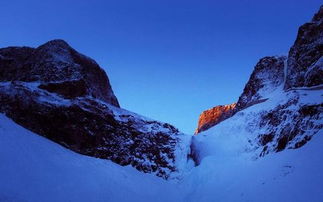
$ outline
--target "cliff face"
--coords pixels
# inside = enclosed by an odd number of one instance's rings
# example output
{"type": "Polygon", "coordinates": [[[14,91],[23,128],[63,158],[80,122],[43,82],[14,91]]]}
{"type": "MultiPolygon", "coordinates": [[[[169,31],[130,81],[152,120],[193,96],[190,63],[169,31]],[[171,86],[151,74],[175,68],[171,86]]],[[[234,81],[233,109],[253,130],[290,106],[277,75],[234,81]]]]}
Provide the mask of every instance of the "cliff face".
{"type": "Polygon", "coordinates": [[[286,57],[265,57],[259,60],[254,69],[243,91],[238,100],[237,105],[237,111],[241,110],[248,107],[266,100],[266,96],[270,93],[274,91],[283,84],[284,80],[284,72],[286,57]]]}
{"type": "Polygon", "coordinates": [[[200,133],[200,132],[208,129],[213,126],[230,117],[233,115],[235,107],[236,107],[236,103],[232,103],[234,104],[227,105],[223,105],[217,106],[206,111],[202,112],[199,118],[198,124],[198,128],[196,129],[195,134],[200,133]]]}
{"type": "Polygon", "coordinates": [[[323,70],[322,66],[323,62],[323,8],[321,7],[318,13],[315,14],[311,22],[305,24],[300,27],[294,44],[291,48],[289,52],[288,59],[288,63],[285,88],[287,90],[292,88],[301,87],[309,87],[319,85],[323,83],[323,70]]]}
{"type": "MultiPolygon", "coordinates": [[[[79,153],[100,158],[111,160],[121,165],[131,165],[141,171],[155,174],[166,179],[174,172],[178,170],[177,164],[179,160],[175,154],[176,149],[181,148],[182,134],[177,129],[167,123],[163,123],[148,119],[120,108],[116,97],[115,97],[106,74],[93,60],[79,53],[73,49],[65,42],[61,40],[53,40],[37,48],[19,47],[0,48],[0,112],[5,114],[19,124],[32,131],[79,153]]],[[[182,151],[184,156],[187,151],[182,151]]]]}
{"type": "MultiPolygon", "coordinates": [[[[311,22],[307,23],[300,27],[295,43],[290,50],[288,57],[266,57],[260,60],[255,67],[234,109],[229,114],[223,113],[227,121],[220,123],[218,116],[213,116],[212,113],[207,113],[199,119],[199,124],[205,120],[209,122],[208,128],[217,125],[211,130],[215,133],[226,134],[232,132],[236,132],[240,131],[247,136],[249,147],[245,150],[258,150],[260,157],[271,152],[278,152],[286,149],[293,149],[301,147],[305,144],[319,131],[323,129],[323,104],[322,100],[323,78],[322,72],[323,68],[322,56],[323,52],[322,48],[323,36],[323,6],[319,11],[313,18],[311,22]]],[[[196,149],[203,138],[197,135],[191,146],[193,155],[195,159],[199,159],[196,149]]]]}

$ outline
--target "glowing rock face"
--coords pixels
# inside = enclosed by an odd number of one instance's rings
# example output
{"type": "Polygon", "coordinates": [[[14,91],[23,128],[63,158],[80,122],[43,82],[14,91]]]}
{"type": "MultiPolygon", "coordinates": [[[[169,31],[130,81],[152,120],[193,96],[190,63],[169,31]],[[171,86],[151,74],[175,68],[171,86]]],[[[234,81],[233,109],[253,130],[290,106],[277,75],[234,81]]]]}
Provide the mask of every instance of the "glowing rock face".
{"type": "Polygon", "coordinates": [[[220,105],[205,111],[201,113],[198,124],[198,128],[196,129],[195,134],[196,134],[202,131],[206,130],[211,127],[232,116],[234,113],[236,105],[236,103],[232,103],[234,104],[226,105],[220,105]]]}

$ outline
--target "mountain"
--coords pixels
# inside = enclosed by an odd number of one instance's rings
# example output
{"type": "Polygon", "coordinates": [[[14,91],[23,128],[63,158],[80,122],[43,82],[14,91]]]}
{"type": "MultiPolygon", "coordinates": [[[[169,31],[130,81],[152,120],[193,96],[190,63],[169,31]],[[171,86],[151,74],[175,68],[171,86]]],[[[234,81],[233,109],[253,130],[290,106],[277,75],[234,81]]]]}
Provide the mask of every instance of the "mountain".
{"type": "MultiPolygon", "coordinates": [[[[323,119],[323,104],[322,100],[323,78],[323,8],[322,6],[310,22],[303,25],[299,28],[296,40],[289,52],[288,57],[280,56],[264,57],[257,63],[246,85],[235,106],[229,110],[218,110],[215,116],[211,113],[207,113],[203,112],[200,118],[197,131],[202,132],[212,127],[218,128],[223,127],[231,122],[235,122],[233,128],[240,128],[240,133],[246,133],[248,140],[248,150],[256,150],[258,155],[263,156],[272,152],[277,152],[287,149],[295,149],[304,145],[319,131],[323,128],[322,117],[323,119]],[[208,127],[200,127],[201,122],[208,127]]],[[[198,151],[191,151],[195,159],[200,159],[198,151]]],[[[194,137],[196,142],[200,142],[203,137],[194,137]]],[[[205,112],[223,108],[221,105],[205,112]]],[[[197,148],[194,141],[191,148],[197,148]]],[[[226,129],[230,132],[231,125],[226,129]]]]}
{"type": "Polygon", "coordinates": [[[121,108],[113,92],[107,76],[101,68],[91,59],[79,53],[62,40],[53,40],[37,48],[21,47],[0,48],[0,201],[159,201],[207,202],[212,201],[237,202],[235,201],[268,202],[304,201],[319,202],[323,201],[323,165],[322,161],[323,125],[322,36],[323,6],[310,22],[300,27],[296,40],[287,56],[264,57],[257,63],[237,103],[215,107],[202,113],[199,123],[198,134],[192,136],[183,134],[171,125],[146,118],[121,108]]]}
{"type": "Polygon", "coordinates": [[[206,130],[232,116],[237,112],[251,106],[265,101],[267,94],[272,92],[284,83],[284,70],[286,61],[286,57],[283,56],[279,57],[274,56],[272,57],[265,57],[259,60],[254,69],[244,89],[237,102],[237,103],[229,105],[224,105],[226,110],[222,110],[223,106],[222,105],[211,108],[214,110],[217,110],[216,116],[213,116],[206,112],[213,110],[205,110],[200,116],[198,126],[197,133],[206,130]],[[203,119],[208,121],[204,121],[204,126],[200,126],[203,119]]]}
{"type": "Polygon", "coordinates": [[[58,143],[72,150],[82,154],[105,159],[109,159],[121,165],[131,165],[141,171],[152,173],[167,179],[170,174],[178,170],[177,164],[180,160],[175,153],[178,147],[185,149],[182,144],[184,135],[175,128],[169,124],[155,121],[120,108],[118,101],[114,94],[106,74],[95,61],[79,53],[62,40],[52,40],[36,48],[22,47],[10,47],[0,49],[0,111],[24,127],[34,132],[58,143]]]}
{"type": "Polygon", "coordinates": [[[323,52],[323,40],[322,42],[323,34],[323,26],[322,21],[323,11],[322,6],[319,11],[315,14],[311,22],[305,24],[300,27],[298,33],[296,40],[294,44],[291,48],[289,52],[287,63],[288,63],[287,70],[285,87],[284,89],[286,90],[299,87],[308,87],[315,86],[319,85],[323,83],[323,73],[322,66],[323,60],[322,56],[323,52]]]}
{"type": "Polygon", "coordinates": [[[65,98],[71,98],[89,96],[102,100],[114,106],[119,107],[118,101],[113,92],[106,73],[101,69],[95,61],[79,53],[68,45],[64,40],[52,40],[36,48],[22,47],[11,47],[0,49],[0,81],[11,81],[34,82],[38,82],[42,85],[39,87],[50,92],[54,92],[65,98]]]}

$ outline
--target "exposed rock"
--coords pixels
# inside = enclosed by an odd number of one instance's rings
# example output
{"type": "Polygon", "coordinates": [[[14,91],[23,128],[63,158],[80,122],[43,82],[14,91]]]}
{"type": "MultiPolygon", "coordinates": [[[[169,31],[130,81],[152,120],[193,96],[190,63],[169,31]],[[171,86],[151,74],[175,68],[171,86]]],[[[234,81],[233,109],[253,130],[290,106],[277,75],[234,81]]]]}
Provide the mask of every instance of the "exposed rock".
{"type": "Polygon", "coordinates": [[[77,88],[75,80],[82,80],[80,88],[86,88],[86,94],[102,100],[115,106],[119,107],[118,101],[113,92],[106,74],[95,61],[79,53],[68,45],[64,40],[52,40],[37,48],[21,47],[11,47],[0,49],[0,55],[3,55],[0,59],[0,81],[12,81],[39,82],[44,85],[48,85],[48,83],[64,83],[64,85],[56,85],[56,93],[67,91],[64,89],[57,89],[60,88],[66,88],[70,83],[73,89],[77,88]]]}
{"type": "Polygon", "coordinates": [[[260,155],[262,156],[271,152],[278,152],[283,150],[287,148],[292,149],[298,148],[302,146],[311,139],[313,135],[323,128],[323,124],[321,121],[323,117],[323,104],[309,105],[300,105],[299,107],[297,96],[296,96],[284,104],[279,105],[273,109],[267,112],[262,114],[259,118],[259,128],[266,130],[267,134],[270,134],[270,138],[265,134],[259,135],[260,145],[265,146],[263,150],[260,155]]]}
{"type": "Polygon", "coordinates": [[[284,64],[287,57],[281,56],[283,57],[265,57],[260,60],[256,65],[241,95],[238,100],[236,110],[238,111],[258,103],[265,101],[267,95],[275,90],[284,83],[284,64]]]}
{"type": "MultiPolygon", "coordinates": [[[[62,40],[53,40],[35,49],[23,47],[21,48],[15,47],[0,49],[0,112],[5,114],[19,124],[28,129],[60,144],[65,147],[82,154],[111,160],[121,165],[131,165],[143,172],[154,173],[159,177],[167,178],[174,172],[178,170],[177,164],[179,160],[174,151],[180,147],[182,134],[177,129],[170,125],[145,118],[120,108],[117,100],[113,93],[107,76],[103,70],[91,59],[78,53],[62,40]]],[[[181,151],[184,155],[188,151],[181,151]]]]}
{"type": "Polygon", "coordinates": [[[242,94],[239,98],[238,102],[233,104],[227,105],[221,105],[205,111],[200,115],[198,123],[198,127],[195,132],[195,134],[208,129],[212,127],[226,119],[231,117],[239,111],[256,104],[266,101],[266,96],[270,93],[274,91],[283,84],[284,80],[284,64],[287,57],[267,57],[263,58],[256,64],[255,68],[248,81],[244,89],[242,94]]]}
{"type": "MultiPolygon", "coordinates": [[[[227,119],[233,116],[230,120],[240,120],[234,123],[248,134],[253,135],[249,137],[250,148],[261,150],[260,157],[272,152],[278,152],[287,149],[293,149],[298,148],[304,145],[319,131],[323,129],[323,104],[322,100],[323,78],[323,6],[319,11],[313,18],[312,22],[307,23],[300,27],[297,38],[289,53],[288,58],[284,57],[267,57],[263,58],[258,62],[237,103],[233,110],[223,116],[227,119]],[[252,109],[248,108],[256,104],[259,104],[252,109]]],[[[217,116],[212,115],[212,113],[206,113],[199,119],[199,128],[201,123],[206,123],[206,129],[220,123],[217,116]]],[[[191,151],[192,154],[198,154],[198,151],[191,151]]],[[[196,155],[194,159],[199,159],[196,155]]]]}
{"type": "Polygon", "coordinates": [[[299,28],[298,33],[296,40],[294,44],[289,51],[288,60],[287,76],[286,80],[285,89],[288,89],[298,87],[308,87],[323,84],[323,64],[322,60],[323,52],[323,5],[317,13],[316,13],[311,22],[307,23],[303,25],[299,28]]]}
{"type": "Polygon", "coordinates": [[[65,98],[70,98],[68,99],[79,97],[83,97],[89,94],[88,91],[88,89],[84,80],[73,80],[69,81],[65,81],[57,83],[50,83],[42,84],[38,86],[39,88],[44,89],[50,92],[53,92],[63,96],[65,98]]]}
{"type": "Polygon", "coordinates": [[[202,112],[199,118],[198,124],[198,128],[196,129],[195,134],[199,133],[208,129],[228,118],[232,116],[234,112],[236,105],[236,103],[232,103],[234,104],[227,105],[223,105],[217,106],[211,109],[202,112]]]}

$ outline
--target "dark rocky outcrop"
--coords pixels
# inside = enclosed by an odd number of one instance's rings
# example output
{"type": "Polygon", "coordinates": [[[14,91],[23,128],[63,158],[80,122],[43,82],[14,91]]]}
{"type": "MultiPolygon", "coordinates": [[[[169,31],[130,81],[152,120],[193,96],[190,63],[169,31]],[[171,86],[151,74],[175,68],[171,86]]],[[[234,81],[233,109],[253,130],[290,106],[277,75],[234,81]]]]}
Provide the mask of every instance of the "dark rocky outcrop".
{"type": "Polygon", "coordinates": [[[289,51],[288,60],[287,76],[286,80],[285,89],[288,89],[298,87],[308,87],[323,84],[323,57],[322,59],[323,53],[323,5],[319,10],[314,16],[311,22],[305,24],[300,27],[298,33],[296,40],[294,44],[289,51]]]}
{"type": "Polygon", "coordinates": [[[314,134],[323,129],[323,123],[321,122],[323,113],[323,104],[317,104],[303,105],[299,106],[297,97],[295,97],[284,104],[280,105],[269,111],[261,115],[259,120],[259,128],[265,128],[268,134],[260,134],[259,137],[260,144],[264,146],[260,155],[262,156],[271,152],[278,152],[283,150],[287,148],[290,149],[294,149],[298,148],[302,146],[311,139],[314,134]],[[293,109],[298,106],[297,110],[293,109]]]}
{"type": "Polygon", "coordinates": [[[181,143],[181,133],[171,125],[148,119],[120,108],[117,99],[114,95],[105,72],[91,59],[79,53],[73,49],[65,42],[61,40],[53,40],[37,48],[15,47],[0,49],[0,112],[5,114],[19,124],[32,131],[79,153],[95,157],[111,160],[121,165],[131,165],[141,171],[152,173],[164,178],[168,178],[172,172],[177,171],[175,151],[181,143]]]}
{"type": "Polygon", "coordinates": [[[21,47],[10,47],[0,49],[0,81],[14,81],[35,82],[39,82],[43,85],[56,85],[56,93],[67,92],[64,88],[68,88],[75,89],[79,87],[86,91],[84,95],[89,95],[95,98],[97,98],[115,106],[119,107],[118,101],[113,92],[106,74],[95,61],[79,53],[68,45],[64,40],[52,40],[37,48],[21,47]],[[81,86],[74,86],[77,84],[81,84],[81,86]],[[73,86],[68,87],[69,83],[73,86]]]}
{"type": "Polygon", "coordinates": [[[287,57],[265,57],[260,60],[256,65],[241,95],[238,100],[236,108],[237,112],[238,111],[258,103],[265,101],[267,94],[272,92],[282,85],[284,81],[284,63],[287,57]]]}

